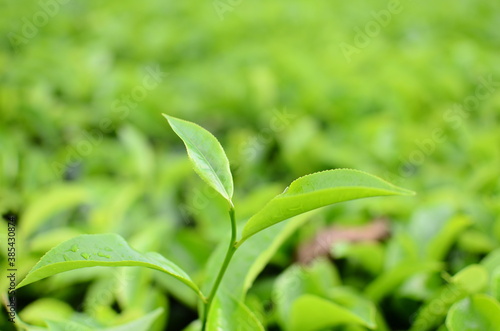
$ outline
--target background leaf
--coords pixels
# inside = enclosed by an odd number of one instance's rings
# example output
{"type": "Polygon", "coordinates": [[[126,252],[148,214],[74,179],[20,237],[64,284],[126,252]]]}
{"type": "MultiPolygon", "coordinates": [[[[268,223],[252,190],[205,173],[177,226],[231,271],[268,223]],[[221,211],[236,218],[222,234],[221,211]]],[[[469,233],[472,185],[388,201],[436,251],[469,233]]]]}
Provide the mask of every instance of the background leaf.
{"type": "Polygon", "coordinates": [[[357,300],[351,296],[344,296],[341,304],[313,295],[307,294],[298,298],[294,303],[292,307],[291,318],[291,331],[312,331],[321,329],[327,327],[331,327],[346,324],[358,324],[373,329],[375,328],[375,309],[373,305],[366,300],[362,301],[357,300]]]}
{"type": "Polygon", "coordinates": [[[310,266],[302,266],[298,264],[292,265],[279,275],[274,283],[272,297],[273,301],[276,306],[277,317],[281,326],[286,329],[289,329],[291,321],[291,314],[292,306],[296,299],[305,294],[312,294],[320,296],[329,292],[332,288],[341,284],[338,273],[328,259],[318,258],[312,262],[310,266]]]}
{"type": "Polygon", "coordinates": [[[446,325],[450,331],[497,331],[500,324],[500,303],[487,295],[481,294],[477,294],[464,299],[454,304],[451,309],[446,320],[446,325]]]}
{"type": "Polygon", "coordinates": [[[72,307],[67,303],[57,299],[53,298],[42,298],[35,301],[26,306],[19,314],[19,316],[24,322],[33,324],[38,325],[43,324],[45,319],[64,320],[69,319],[73,312],[72,307]]]}
{"type": "Polygon", "coordinates": [[[234,330],[237,331],[264,331],[265,329],[250,309],[241,301],[233,297],[231,293],[223,291],[214,301],[208,317],[207,331],[234,330]]]}
{"type": "Polygon", "coordinates": [[[88,193],[82,185],[64,184],[50,189],[49,191],[45,190],[39,192],[35,197],[26,212],[19,230],[19,235],[23,241],[24,240],[37,231],[50,216],[62,210],[70,208],[85,201],[88,197],[88,193]]]}
{"type": "Polygon", "coordinates": [[[366,287],[365,292],[366,296],[376,302],[380,300],[385,296],[393,291],[395,287],[399,286],[407,279],[415,274],[421,273],[436,272],[442,269],[442,264],[435,262],[421,262],[417,261],[411,262],[400,263],[398,266],[386,271],[381,274],[366,287]]]}
{"type": "Polygon", "coordinates": [[[426,248],[427,257],[432,260],[438,261],[442,261],[455,241],[459,234],[471,224],[470,219],[464,216],[456,216],[449,220],[443,227],[440,232],[433,236],[426,248]]]}
{"type": "Polygon", "coordinates": [[[155,320],[162,314],[163,310],[162,308],[158,308],[140,318],[125,324],[111,327],[97,328],[94,326],[88,326],[77,322],[71,321],[47,321],[49,331],[65,331],[69,330],[76,331],[149,331],[155,320]]]}
{"type": "Polygon", "coordinates": [[[410,330],[411,331],[424,331],[431,330],[443,323],[446,316],[450,308],[453,304],[471,294],[477,293],[485,287],[487,283],[487,272],[485,268],[479,265],[470,265],[462,270],[451,278],[450,283],[443,286],[438,290],[436,295],[421,308],[410,330]]]}

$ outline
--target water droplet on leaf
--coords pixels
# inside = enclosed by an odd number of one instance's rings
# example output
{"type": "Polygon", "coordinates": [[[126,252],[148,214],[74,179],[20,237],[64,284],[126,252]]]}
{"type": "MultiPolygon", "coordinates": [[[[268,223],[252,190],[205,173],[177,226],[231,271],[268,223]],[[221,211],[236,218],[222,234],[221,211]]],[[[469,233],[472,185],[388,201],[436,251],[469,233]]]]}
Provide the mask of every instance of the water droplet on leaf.
{"type": "Polygon", "coordinates": [[[105,254],[101,252],[100,251],[97,255],[101,257],[110,258],[110,255],[105,254]]]}
{"type": "Polygon", "coordinates": [[[81,256],[86,259],[88,260],[90,257],[90,255],[86,253],[81,253],[81,256]]]}
{"type": "Polygon", "coordinates": [[[73,245],[71,248],[72,253],[73,252],[77,252],[79,248],[78,247],[77,245],[73,245]]]}

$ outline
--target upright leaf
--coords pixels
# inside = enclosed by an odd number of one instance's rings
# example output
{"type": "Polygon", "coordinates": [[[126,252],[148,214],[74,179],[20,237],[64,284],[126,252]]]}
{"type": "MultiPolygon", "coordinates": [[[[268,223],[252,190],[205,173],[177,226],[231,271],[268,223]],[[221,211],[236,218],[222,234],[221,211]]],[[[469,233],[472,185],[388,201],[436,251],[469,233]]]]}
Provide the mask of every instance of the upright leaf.
{"type": "Polygon", "coordinates": [[[251,236],[264,229],[289,218],[308,211],[339,202],[368,197],[396,195],[411,195],[415,193],[395,186],[375,176],[357,170],[341,169],[316,173],[302,177],[294,181],[284,192],[273,199],[260,211],[248,220],[244,228],[239,245],[251,236]]]}
{"type": "Polygon", "coordinates": [[[227,157],[219,141],[209,132],[197,124],[183,120],[163,114],[168,121],[174,131],[183,141],[186,147],[188,155],[193,165],[194,169],[203,180],[205,181],[226,199],[232,206],[233,185],[233,181],[227,157]]]}
{"type": "Polygon", "coordinates": [[[159,254],[154,252],[142,254],[132,249],[123,238],[115,234],[97,234],[93,235],[82,235],[69,240],[53,248],[43,256],[22,281],[16,286],[19,288],[34,282],[59,273],[75,269],[98,266],[141,266],[161,271],[166,273],[176,278],[191,288],[203,299],[203,296],[198,288],[184,271],[179,267],[159,254]]]}

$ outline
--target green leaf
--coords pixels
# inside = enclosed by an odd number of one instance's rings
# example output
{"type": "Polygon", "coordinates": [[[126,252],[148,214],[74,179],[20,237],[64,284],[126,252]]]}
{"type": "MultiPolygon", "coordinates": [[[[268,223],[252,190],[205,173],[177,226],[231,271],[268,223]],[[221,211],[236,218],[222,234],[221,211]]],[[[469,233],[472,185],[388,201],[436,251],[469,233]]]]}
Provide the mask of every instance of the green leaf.
{"type": "Polygon", "coordinates": [[[48,331],[63,331],[67,330],[78,331],[91,331],[94,329],[90,327],[74,321],[55,321],[49,320],[46,322],[48,327],[48,331]]]}
{"type": "Polygon", "coordinates": [[[147,331],[151,330],[151,327],[156,320],[163,312],[163,308],[158,308],[153,311],[140,318],[126,324],[106,328],[101,331],[147,331]]]}
{"type": "Polygon", "coordinates": [[[500,303],[487,295],[481,294],[477,294],[464,299],[454,304],[450,310],[446,320],[446,325],[450,331],[498,331],[498,327],[500,326],[500,303]]]}
{"type": "Polygon", "coordinates": [[[31,204],[28,206],[19,229],[19,237],[24,240],[37,231],[37,229],[53,215],[64,210],[69,209],[81,203],[85,202],[88,197],[88,193],[85,188],[71,184],[66,184],[53,187],[48,190],[44,190],[38,193],[31,204]]]}
{"type": "Polygon", "coordinates": [[[490,276],[489,291],[492,295],[500,300],[500,248],[499,248],[489,253],[481,262],[481,265],[485,267],[487,271],[490,276]]]}
{"type": "Polygon", "coordinates": [[[54,298],[49,298],[41,298],[29,304],[19,313],[19,317],[25,322],[39,325],[43,324],[45,319],[64,320],[69,319],[73,313],[72,307],[67,303],[54,298]]]}
{"type": "Polygon", "coordinates": [[[475,254],[485,254],[489,253],[495,249],[497,245],[495,241],[491,238],[491,234],[485,231],[475,229],[471,229],[462,233],[461,232],[458,242],[458,249],[475,254]]]}
{"type": "Polygon", "coordinates": [[[163,312],[163,308],[158,308],[151,312],[140,318],[128,323],[121,325],[111,327],[103,328],[97,328],[94,326],[91,327],[74,321],[46,321],[50,331],[64,331],[68,330],[81,331],[148,331],[155,321],[163,312]]]}
{"type": "Polygon", "coordinates": [[[141,266],[161,271],[171,275],[185,284],[195,291],[202,299],[204,297],[197,287],[183,270],[173,263],[157,253],[148,253],[142,254],[132,249],[123,238],[115,234],[97,234],[93,235],[81,235],[58,245],[45,254],[37,264],[32,269],[16,288],[19,288],[34,282],[59,273],[75,269],[98,266],[141,266]]]}
{"type": "Polygon", "coordinates": [[[367,301],[361,306],[356,301],[346,297],[342,304],[337,303],[314,295],[306,294],[297,299],[293,304],[291,316],[291,331],[312,331],[344,324],[357,324],[372,329],[376,328],[375,319],[375,308],[367,301]]]}
{"type": "Polygon", "coordinates": [[[480,265],[470,265],[452,277],[450,283],[442,287],[438,290],[436,295],[421,308],[410,330],[411,331],[423,331],[432,330],[439,325],[443,323],[445,317],[450,307],[456,302],[463,299],[467,296],[481,290],[487,285],[488,275],[486,269],[480,265]]]}
{"type": "Polygon", "coordinates": [[[59,227],[52,229],[48,229],[34,236],[31,241],[30,248],[31,251],[40,252],[45,252],[49,250],[55,246],[65,241],[80,235],[83,234],[81,230],[71,227],[59,227]]]}
{"type": "Polygon", "coordinates": [[[491,252],[481,261],[481,265],[482,265],[487,269],[488,273],[492,274],[496,268],[500,265],[500,248],[497,249],[491,252]]]}
{"type": "Polygon", "coordinates": [[[500,300],[500,267],[499,265],[493,272],[491,276],[490,293],[498,300],[500,300]]]}
{"type": "Polygon", "coordinates": [[[441,263],[430,261],[427,262],[409,261],[401,263],[397,266],[388,270],[380,275],[366,287],[365,292],[366,296],[376,302],[380,301],[380,300],[410,277],[418,273],[432,272],[436,272],[442,269],[441,263]]]}
{"type": "MultiPolygon", "coordinates": [[[[25,324],[22,324],[17,321],[18,324],[22,325],[23,329],[27,331],[50,331],[47,328],[43,327],[34,326],[25,324]]],[[[73,331],[79,331],[76,329],[70,329],[73,331]]]]}
{"type": "Polygon", "coordinates": [[[197,319],[197,320],[194,321],[190,323],[187,327],[182,330],[184,331],[200,331],[202,327],[202,325],[201,321],[197,319]]]}
{"type": "Polygon", "coordinates": [[[163,114],[168,121],[174,131],[183,141],[186,147],[188,155],[193,165],[194,169],[203,180],[205,181],[226,199],[232,206],[233,185],[233,181],[228,160],[223,148],[217,139],[209,132],[197,124],[163,114]]]}
{"type": "Polygon", "coordinates": [[[328,299],[344,308],[348,309],[352,313],[354,314],[364,322],[360,323],[369,328],[377,328],[376,317],[377,313],[375,305],[369,300],[365,298],[349,287],[345,286],[346,287],[338,287],[332,288],[329,292],[328,299]]]}
{"type": "Polygon", "coordinates": [[[222,295],[218,295],[214,301],[208,317],[207,331],[231,330],[238,331],[264,331],[264,328],[258,319],[243,302],[233,297],[233,295],[225,291],[222,295]]]}
{"type": "Polygon", "coordinates": [[[142,178],[147,178],[154,174],[153,168],[154,166],[154,155],[151,147],[148,142],[147,136],[143,133],[134,127],[128,125],[121,128],[118,132],[118,136],[128,150],[130,156],[126,161],[132,163],[133,167],[129,167],[142,178]]]}
{"type": "MultiPolygon", "coordinates": [[[[449,238],[448,239],[449,232],[446,228],[450,223],[454,215],[453,210],[448,204],[439,204],[434,206],[425,206],[414,211],[409,223],[407,225],[407,234],[411,237],[414,242],[418,258],[421,259],[425,259],[433,254],[430,250],[430,246],[437,246],[438,252],[436,252],[436,256],[441,254],[441,251],[448,246],[449,238]]],[[[453,244],[454,239],[452,236],[451,240],[453,244]]]]}
{"type": "Polygon", "coordinates": [[[432,260],[439,261],[443,260],[450,249],[459,235],[465,229],[472,224],[471,220],[467,217],[463,216],[455,216],[446,223],[443,227],[440,232],[433,236],[426,248],[426,254],[428,258],[432,260]]]}
{"type": "Polygon", "coordinates": [[[289,329],[291,318],[291,312],[292,306],[295,300],[305,294],[321,295],[330,291],[331,288],[340,285],[340,277],[330,261],[322,258],[319,258],[314,260],[310,266],[303,266],[296,264],[292,265],[279,275],[275,281],[272,295],[273,301],[276,307],[276,311],[278,320],[283,329],[289,329]]]}
{"type": "Polygon", "coordinates": [[[375,176],[360,171],[347,169],[337,169],[311,174],[300,178],[294,181],[284,192],[273,199],[260,211],[248,220],[243,230],[242,237],[238,244],[239,245],[254,234],[264,229],[289,218],[321,207],[340,202],[367,197],[397,195],[410,195],[414,194],[413,192],[397,187],[375,176]]]}
{"type": "Polygon", "coordinates": [[[487,270],[484,266],[477,264],[473,264],[466,267],[452,277],[452,283],[459,287],[462,290],[470,294],[479,292],[483,290],[487,285],[489,281],[489,275],[487,270]]]}
{"type": "Polygon", "coordinates": [[[376,275],[382,272],[385,256],[384,246],[378,242],[360,242],[356,243],[340,242],[331,249],[332,255],[337,258],[345,258],[354,262],[352,263],[358,264],[363,268],[374,275],[376,275]]]}

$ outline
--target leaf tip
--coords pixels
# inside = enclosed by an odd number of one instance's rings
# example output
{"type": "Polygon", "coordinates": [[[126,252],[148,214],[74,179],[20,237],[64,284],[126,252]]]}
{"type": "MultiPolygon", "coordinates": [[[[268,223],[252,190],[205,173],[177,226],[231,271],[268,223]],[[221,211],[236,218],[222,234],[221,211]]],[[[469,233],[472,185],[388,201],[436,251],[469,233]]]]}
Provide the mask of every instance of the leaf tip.
{"type": "Polygon", "coordinates": [[[170,123],[173,118],[173,117],[164,113],[162,113],[162,116],[170,123]]]}
{"type": "Polygon", "coordinates": [[[14,290],[17,290],[22,287],[26,285],[27,285],[24,278],[23,280],[22,280],[22,281],[15,286],[14,290]]]}

